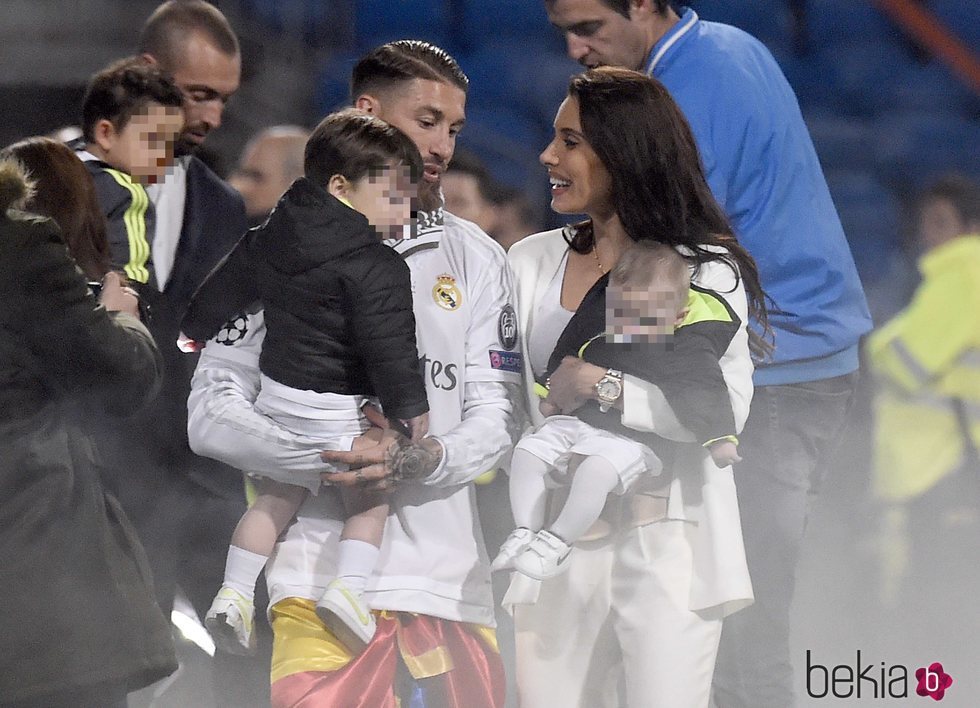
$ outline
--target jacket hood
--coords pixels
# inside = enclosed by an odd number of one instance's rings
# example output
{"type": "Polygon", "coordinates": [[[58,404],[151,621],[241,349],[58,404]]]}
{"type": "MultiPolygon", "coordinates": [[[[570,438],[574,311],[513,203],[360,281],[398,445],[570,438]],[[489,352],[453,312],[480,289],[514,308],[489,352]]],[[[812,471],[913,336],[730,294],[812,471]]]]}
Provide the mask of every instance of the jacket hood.
{"type": "Polygon", "coordinates": [[[373,243],[380,243],[380,237],[362,214],[344,204],[317,185],[304,177],[296,180],[284,194],[264,225],[257,229],[256,244],[263,258],[278,271],[288,274],[297,274],[340,258],[373,243]]]}
{"type": "Polygon", "coordinates": [[[34,186],[22,164],[12,157],[0,159],[0,213],[4,213],[11,208],[21,208],[33,196],[34,186]]]}

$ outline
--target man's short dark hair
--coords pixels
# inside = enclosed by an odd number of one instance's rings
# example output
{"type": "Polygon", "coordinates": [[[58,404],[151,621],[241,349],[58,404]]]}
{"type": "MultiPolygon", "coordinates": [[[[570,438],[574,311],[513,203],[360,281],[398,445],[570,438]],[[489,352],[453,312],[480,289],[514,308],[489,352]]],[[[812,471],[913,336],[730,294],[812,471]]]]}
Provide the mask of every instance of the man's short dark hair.
{"type": "Polygon", "coordinates": [[[237,56],[240,52],[238,38],[225,17],[215,6],[203,0],[169,0],[159,6],[145,22],[139,37],[139,52],[153,56],[166,70],[173,71],[180,61],[180,49],[188,37],[195,32],[204,33],[218,49],[227,56],[237,56]]]}
{"type": "Polygon", "coordinates": [[[101,119],[109,120],[117,131],[123,130],[133,116],[144,110],[149,103],[153,102],[179,109],[182,105],[182,94],[167,74],[141,57],[131,57],[116,62],[94,75],[89,82],[83,101],[82,114],[82,129],[85,140],[93,143],[95,139],[95,126],[101,119]]]}
{"type": "MultiPolygon", "coordinates": [[[[631,0],[598,0],[603,4],[628,19],[630,16],[630,8],[631,0]]],[[[658,15],[665,15],[670,7],[670,0],[651,0],[651,3],[658,15]]],[[[545,0],[547,5],[552,5],[557,0],[545,0]]]]}
{"type": "Polygon", "coordinates": [[[353,183],[373,171],[380,171],[393,163],[407,165],[410,169],[413,181],[420,179],[423,168],[421,156],[413,141],[400,130],[377,117],[355,109],[347,109],[327,116],[314,130],[307,142],[304,157],[304,171],[307,178],[322,187],[326,187],[332,177],[340,173],[353,183]]]}
{"type": "Polygon", "coordinates": [[[918,201],[920,208],[939,200],[946,200],[951,203],[964,224],[971,225],[980,224],[980,183],[962,174],[952,173],[943,176],[933,182],[922,191],[918,201]]]}
{"type": "Polygon", "coordinates": [[[469,80],[454,58],[439,47],[420,40],[399,40],[379,46],[360,59],[353,69],[351,83],[352,100],[362,95],[389,90],[397,84],[416,79],[437,81],[451,84],[467,92],[469,80]]]}

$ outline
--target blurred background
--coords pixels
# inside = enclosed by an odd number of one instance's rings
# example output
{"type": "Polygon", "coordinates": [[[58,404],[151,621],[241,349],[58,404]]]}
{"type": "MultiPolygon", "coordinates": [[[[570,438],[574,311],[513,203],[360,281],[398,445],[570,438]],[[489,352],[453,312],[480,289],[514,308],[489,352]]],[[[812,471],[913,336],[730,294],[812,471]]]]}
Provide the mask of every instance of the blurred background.
{"type": "MultiPolygon", "coordinates": [[[[916,0],[940,24],[939,47],[926,45],[884,8],[892,3],[863,0],[689,0],[701,17],[740,26],[767,44],[795,89],[838,209],[878,326],[906,305],[917,283],[913,197],[934,177],[954,170],[980,180],[980,74],[952,70],[944,57],[953,46],[980,57],[980,0],[916,0]]],[[[563,38],[548,25],[541,0],[214,0],[242,38],[243,84],[226,109],[224,125],[207,139],[208,160],[223,177],[232,171],[248,139],[264,127],[285,124],[313,127],[323,115],[349,101],[347,80],[355,60],[370,48],[390,39],[417,38],[434,41],[455,56],[471,79],[467,123],[458,145],[490,172],[480,177],[479,190],[492,205],[511,208],[509,232],[519,236],[561,223],[548,209],[547,178],[536,157],[550,138],[552,117],[577,66],[565,56],[563,38]]],[[[863,664],[920,666],[939,660],[956,681],[943,706],[980,706],[980,611],[977,607],[980,481],[963,479],[935,495],[934,554],[914,560],[904,572],[905,591],[895,594],[886,564],[888,538],[868,488],[871,416],[867,383],[846,439],[815,503],[797,595],[794,658],[803,705],[806,649],[824,666],[854,663],[860,648],[863,664]]],[[[0,0],[0,145],[77,123],[85,81],[109,61],[133,53],[138,29],[157,4],[156,0],[0,0]]],[[[157,705],[207,705],[192,657],[176,684],[157,705]]],[[[893,701],[851,699],[847,704],[879,705],[893,701]]]]}

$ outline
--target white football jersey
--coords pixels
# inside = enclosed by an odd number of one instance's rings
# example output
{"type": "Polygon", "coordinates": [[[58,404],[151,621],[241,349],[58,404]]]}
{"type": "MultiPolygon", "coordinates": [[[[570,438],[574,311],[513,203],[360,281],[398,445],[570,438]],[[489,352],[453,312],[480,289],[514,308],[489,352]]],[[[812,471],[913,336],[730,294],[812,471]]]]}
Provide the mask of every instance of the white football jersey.
{"type": "MultiPolygon", "coordinates": [[[[494,625],[494,614],[488,563],[477,514],[472,480],[495,465],[510,448],[522,428],[521,357],[511,271],[502,248],[471,223],[447,214],[443,222],[420,229],[419,237],[394,243],[410,267],[419,352],[430,408],[429,434],[441,442],[445,451],[443,463],[425,482],[401,485],[394,491],[377,569],[368,586],[365,598],[373,608],[420,613],[445,619],[494,625]]],[[[189,434],[194,451],[270,477],[269,470],[322,468],[315,446],[254,413],[250,405],[258,388],[258,361],[264,330],[261,311],[233,321],[205,348],[196,372],[189,401],[189,434]]],[[[338,495],[325,488],[307,500],[271,557],[266,572],[272,604],[290,596],[317,600],[328,582],[335,577],[337,548],[345,514],[338,495]]]]}

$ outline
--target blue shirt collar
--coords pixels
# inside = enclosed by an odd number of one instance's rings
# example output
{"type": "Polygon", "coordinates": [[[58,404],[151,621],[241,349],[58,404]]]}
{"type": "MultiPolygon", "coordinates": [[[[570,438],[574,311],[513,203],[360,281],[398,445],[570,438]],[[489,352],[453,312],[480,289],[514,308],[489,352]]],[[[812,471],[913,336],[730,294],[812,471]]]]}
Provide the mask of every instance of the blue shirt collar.
{"type": "Polygon", "coordinates": [[[670,51],[672,47],[694,28],[699,19],[695,11],[685,7],[678,22],[653,46],[645,62],[645,74],[652,76],[665,55],[670,51]]]}

